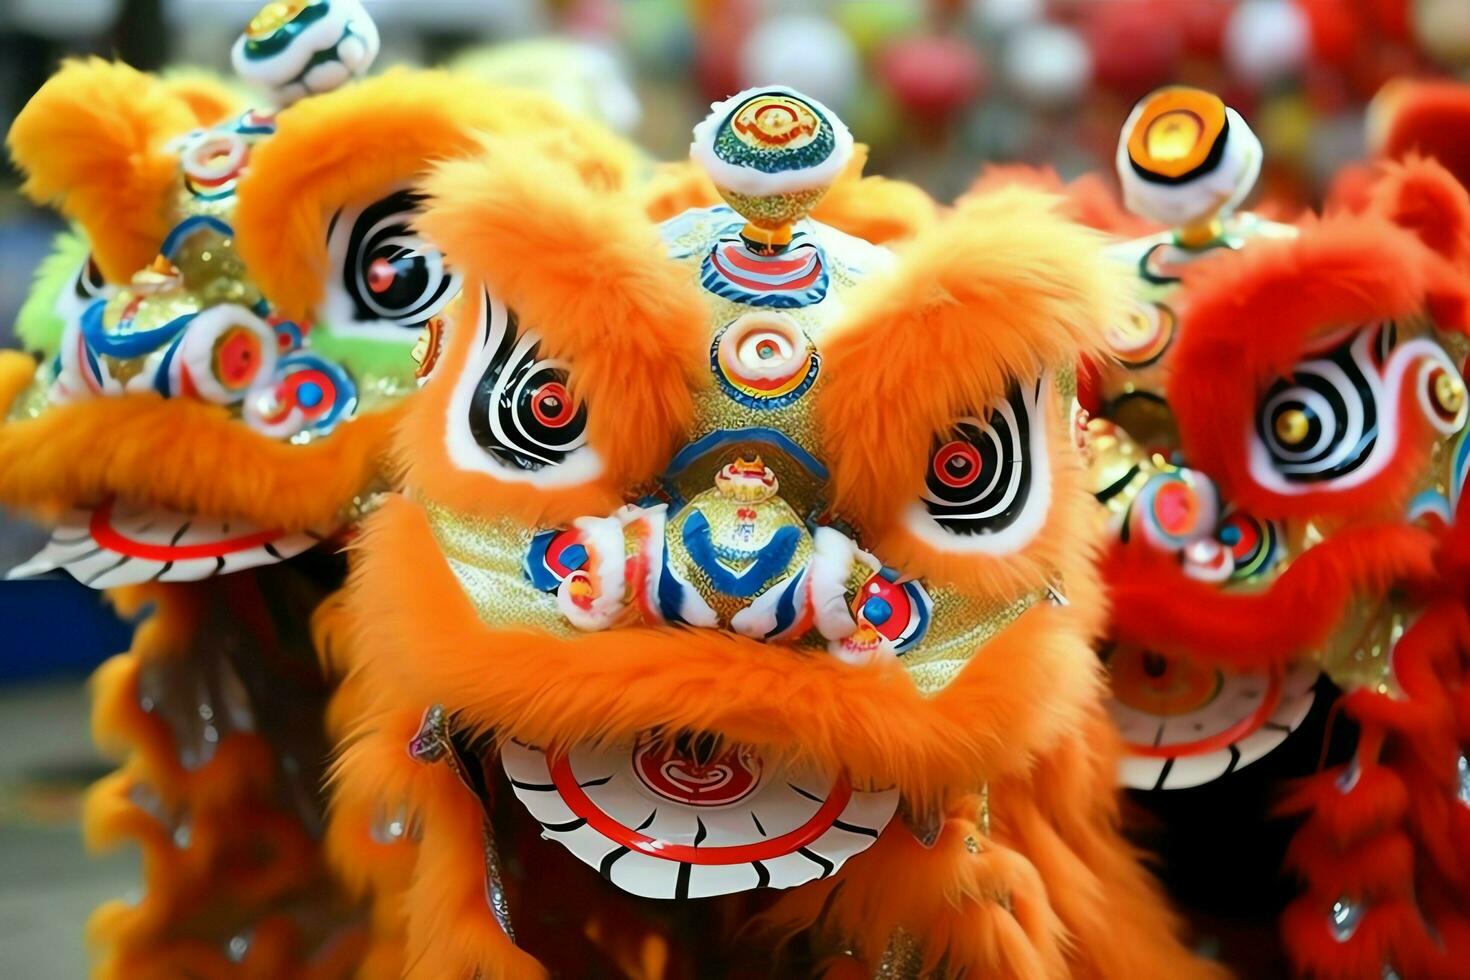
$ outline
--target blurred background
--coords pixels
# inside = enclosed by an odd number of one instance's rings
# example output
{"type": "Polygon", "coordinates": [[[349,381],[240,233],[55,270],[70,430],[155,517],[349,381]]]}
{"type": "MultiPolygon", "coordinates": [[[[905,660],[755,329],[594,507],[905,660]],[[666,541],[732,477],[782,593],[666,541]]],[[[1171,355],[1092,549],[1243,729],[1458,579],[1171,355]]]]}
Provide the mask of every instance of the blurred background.
{"type": "MultiPolygon", "coordinates": [[[[623,130],[658,160],[684,156],[691,128],[711,102],[753,84],[791,84],[834,108],[871,150],[869,171],[908,178],[945,201],[963,191],[988,161],[1045,164],[1067,177],[1095,170],[1109,178],[1119,128],[1134,101],[1160,84],[1183,82],[1214,89],[1247,118],[1263,141],[1267,161],[1258,193],[1282,211],[1319,203],[1338,168],[1366,157],[1374,142],[1375,97],[1394,79],[1448,77],[1470,81],[1470,0],[365,0],[384,38],[378,65],[496,58],[499,76],[537,84],[623,130]],[[504,44],[556,37],[508,56],[504,44]]],[[[125,648],[129,629],[83,587],[58,578],[0,586],[0,792],[0,976],[77,977],[85,971],[76,925],[100,897],[124,891],[136,877],[131,856],[84,864],[74,839],[77,790],[102,770],[87,745],[85,696],[78,681],[107,655],[125,648]]],[[[259,0],[0,0],[0,124],[3,128],[64,57],[99,53],[151,71],[187,65],[229,75],[229,45],[260,6],[259,0]]],[[[11,343],[10,325],[58,222],[22,200],[9,163],[0,165],[0,343],[11,343]]],[[[30,556],[41,537],[23,524],[0,516],[0,571],[30,556]]]]}

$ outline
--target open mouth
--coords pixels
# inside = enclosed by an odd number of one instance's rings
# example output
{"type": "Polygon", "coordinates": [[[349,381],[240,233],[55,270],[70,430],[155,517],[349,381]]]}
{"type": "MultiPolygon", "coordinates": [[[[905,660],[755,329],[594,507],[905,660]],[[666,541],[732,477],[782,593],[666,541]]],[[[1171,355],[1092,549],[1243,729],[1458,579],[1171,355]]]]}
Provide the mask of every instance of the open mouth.
{"type": "Polygon", "coordinates": [[[808,767],[766,763],[750,748],[691,738],[667,739],[645,735],[629,745],[606,749],[583,744],[560,756],[514,742],[502,747],[499,758],[516,796],[541,826],[544,833],[625,892],[648,898],[679,899],[707,897],[764,887],[788,888],[831,875],[849,858],[870,846],[896,813],[898,792],[856,790],[844,775],[828,776],[808,767]]]}
{"type": "Polygon", "coordinates": [[[56,523],[46,544],[37,555],[9,572],[6,578],[17,579],[63,570],[88,587],[103,589],[154,581],[176,582],[193,581],[282,561],[304,552],[324,539],[311,531],[289,532],[262,528],[248,521],[201,517],[171,510],[109,499],[91,509],[72,509],[56,523]]]}

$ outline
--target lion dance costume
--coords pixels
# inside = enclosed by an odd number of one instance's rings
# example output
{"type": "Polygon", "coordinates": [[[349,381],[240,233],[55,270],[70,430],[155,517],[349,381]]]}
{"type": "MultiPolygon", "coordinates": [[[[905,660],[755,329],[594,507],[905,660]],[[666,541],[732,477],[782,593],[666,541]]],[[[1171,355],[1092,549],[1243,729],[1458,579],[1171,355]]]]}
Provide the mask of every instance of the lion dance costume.
{"type": "MultiPolygon", "coordinates": [[[[34,200],[56,204],[86,236],[63,238],[28,302],[20,333],[43,363],[15,353],[0,359],[6,422],[0,428],[0,499],[51,524],[50,543],[16,575],[63,570],[143,619],[130,651],[109,661],[96,676],[95,735],[124,762],[88,795],[84,829],[95,847],[133,840],[142,848],[145,882],[140,898],[106,904],[89,923],[101,976],[348,976],[368,944],[352,881],[331,885],[321,855],[326,698],[342,646],[328,598],[343,577],[339,546],[386,480],[379,459],[400,401],[416,388],[410,348],[455,302],[461,281],[409,224],[419,204],[407,183],[431,161],[471,150],[480,132],[539,132],[545,153],[579,164],[593,183],[619,184],[634,159],[624,145],[537,98],[431,72],[394,71],[360,82],[378,48],[377,32],[355,0],[269,4],[234,48],[240,74],[267,89],[280,112],[233,109],[214,87],[160,80],[105,61],[70,62],[38,92],[11,129],[9,145],[34,200]]],[[[346,814],[339,823],[372,843],[388,864],[410,830],[391,813],[346,814]]]]}
{"type": "Polygon", "coordinates": [[[414,868],[402,887],[408,977],[863,975],[1186,977],[1215,973],[1185,950],[1152,883],[1116,830],[1116,751],[1092,644],[1103,617],[1089,557],[1093,522],[1070,411],[1077,355],[1100,348],[1100,325],[1123,296],[1093,233],[1056,216],[1046,196],[1017,191],[976,200],[919,234],[900,256],[805,217],[849,161],[851,136],[826,107],[785,88],[750,90],[715,106],[691,151],[729,205],[689,209],[654,227],[631,200],[589,192],[564,166],[512,142],[434,169],[420,226],[465,276],[464,299],[394,440],[405,488],[366,519],[346,605],[356,630],[353,677],[367,694],[336,774],[337,802],[392,808],[419,829],[414,868]],[[776,950],[752,942],[754,924],[787,941],[776,950]]]}
{"type": "Polygon", "coordinates": [[[1306,886],[1282,919],[1287,952],[1302,975],[1357,978],[1465,976],[1470,793],[1465,757],[1467,624],[1460,504],[1466,464],[1466,291],[1470,284],[1470,204],[1463,189],[1437,165],[1413,159],[1381,170],[1357,214],[1335,214],[1286,227],[1231,213],[1256,177],[1260,149],[1238,115],[1204,92],[1168,88],[1140,102],[1119,143],[1119,170],[1130,205],[1173,230],[1118,246],[1115,253],[1138,275],[1136,310],[1107,333],[1113,360],[1092,374],[1090,444],[1094,490],[1109,512],[1114,533],[1102,569],[1114,608],[1104,651],[1113,681],[1112,713],[1128,746],[1122,781],[1144,791],[1187,789],[1230,778],[1281,746],[1322,697],[1355,726],[1350,758],[1294,785],[1283,808],[1302,817],[1285,859],[1306,886]]]}

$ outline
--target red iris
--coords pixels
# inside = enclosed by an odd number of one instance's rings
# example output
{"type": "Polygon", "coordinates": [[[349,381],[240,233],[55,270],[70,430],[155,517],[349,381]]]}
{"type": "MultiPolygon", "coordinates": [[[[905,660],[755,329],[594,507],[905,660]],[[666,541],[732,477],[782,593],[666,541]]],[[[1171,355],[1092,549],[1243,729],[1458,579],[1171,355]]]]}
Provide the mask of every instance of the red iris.
{"type": "Polygon", "coordinates": [[[956,440],[945,444],[936,453],[933,460],[933,469],[938,479],[947,486],[958,488],[968,486],[975,482],[981,472],[981,460],[978,450],[972,445],[966,442],[956,440]]]}
{"type": "Polygon", "coordinates": [[[533,395],[531,401],[531,410],[538,423],[551,428],[559,428],[571,421],[574,411],[572,400],[566,387],[561,382],[549,382],[538,389],[533,395]]]}
{"type": "Polygon", "coordinates": [[[380,294],[385,292],[392,287],[398,275],[397,270],[393,263],[385,258],[380,257],[373,260],[369,266],[367,276],[367,283],[370,290],[375,293],[380,294]]]}

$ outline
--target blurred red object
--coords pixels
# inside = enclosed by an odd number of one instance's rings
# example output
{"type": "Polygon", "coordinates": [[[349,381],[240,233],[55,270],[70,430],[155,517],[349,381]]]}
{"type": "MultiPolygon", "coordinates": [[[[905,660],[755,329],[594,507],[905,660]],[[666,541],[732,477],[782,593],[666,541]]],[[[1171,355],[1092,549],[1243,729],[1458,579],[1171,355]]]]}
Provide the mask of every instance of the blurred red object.
{"type": "Polygon", "coordinates": [[[1095,81],[1130,99],[1135,99],[1160,86],[1172,81],[1184,47],[1185,33],[1180,11],[1193,5],[1169,0],[1136,0],[1124,3],[1097,3],[1085,8],[1083,33],[1093,53],[1095,81]]]}
{"type": "Polygon", "coordinates": [[[930,121],[944,120],[976,98],[984,86],[987,74],[979,53],[971,44],[958,39],[932,36],[915,36],[894,41],[879,53],[877,67],[879,76],[896,101],[904,110],[930,121]]]}

